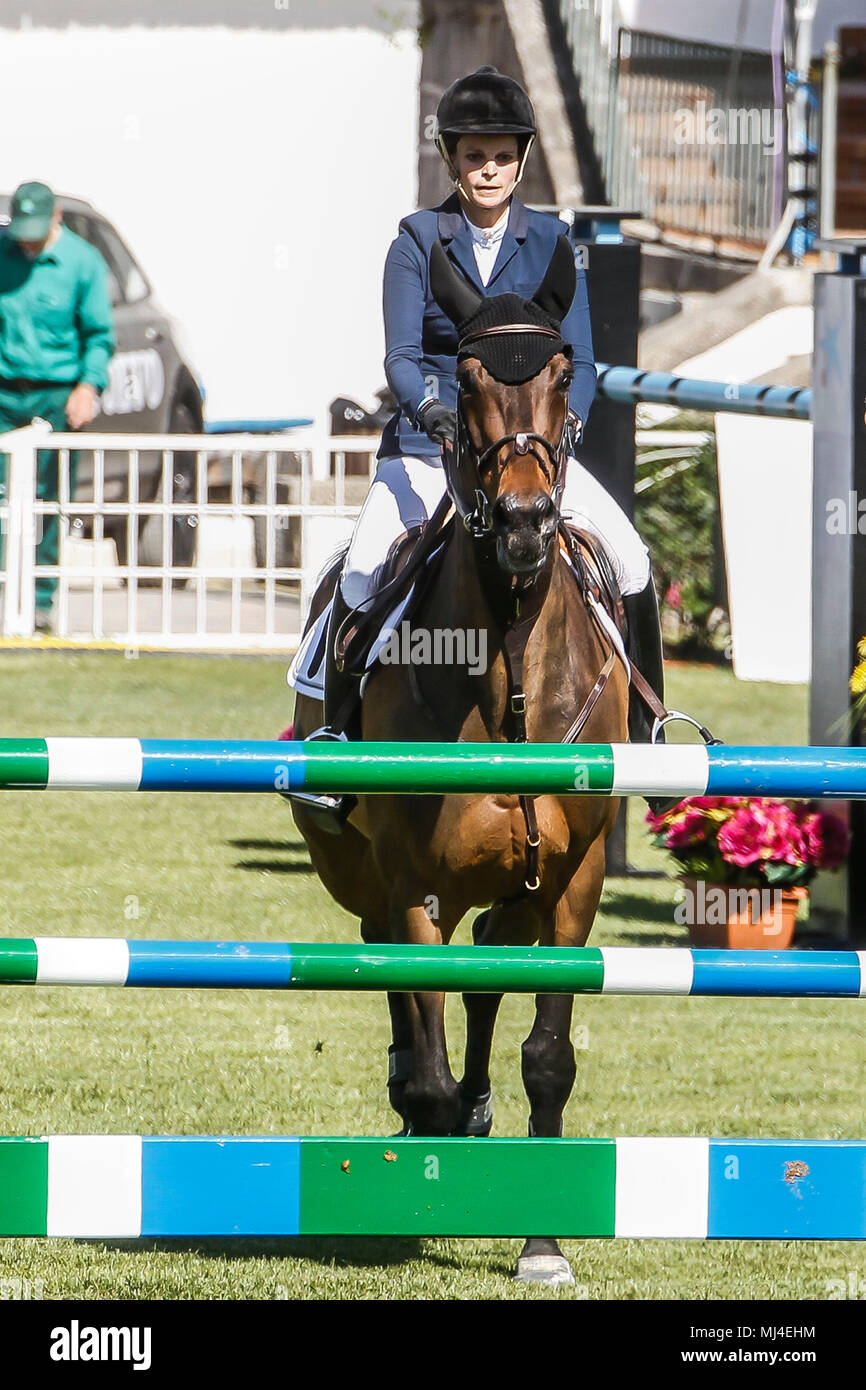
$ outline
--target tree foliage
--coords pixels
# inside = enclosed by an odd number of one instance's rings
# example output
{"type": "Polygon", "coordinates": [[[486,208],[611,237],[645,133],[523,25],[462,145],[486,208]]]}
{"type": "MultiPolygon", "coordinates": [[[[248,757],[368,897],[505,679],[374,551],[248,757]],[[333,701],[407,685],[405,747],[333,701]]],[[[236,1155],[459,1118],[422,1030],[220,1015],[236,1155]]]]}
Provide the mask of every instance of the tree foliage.
{"type": "MultiPolygon", "coordinates": [[[[661,610],[666,649],[682,656],[716,657],[726,649],[729,633],[716,459],[715,440],[711,433],[702,446],[696,446],[684,457],[676,457],[680,450],[672,449],[669,457],[654,457],[642,467],[638,456],[638,489],[635,500],[635,523],[650,551],[661,610]]],[[[690,430],[705,427],[703,419],[684,415],[664,428],[690,430]]],[[[641,453],[652,456],[665,452],[645,446],[641,453]]]]}

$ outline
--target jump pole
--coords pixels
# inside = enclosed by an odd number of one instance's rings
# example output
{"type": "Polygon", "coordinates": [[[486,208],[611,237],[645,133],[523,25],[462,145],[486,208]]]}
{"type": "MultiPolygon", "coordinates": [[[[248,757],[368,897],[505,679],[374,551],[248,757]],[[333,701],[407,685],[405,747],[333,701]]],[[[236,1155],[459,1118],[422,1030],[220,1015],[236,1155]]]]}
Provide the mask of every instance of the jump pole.
{"type": "Polygon", "coordinates": [[[782,386],[744,384],[695,378],[685,378],[663,372],[597,363],[597,390],[599,395],[615,402],[630,404],[646,402],[673,406],[681,410],[734,413],[786,419],[810,419],[813,406],[813,393],[811,389],[782,386]]]}
{"type": "Polygon", "coordinates": [[[99,1136],[0,1138],[0,1235],[85,1238],[310,1236],[339,1235],[524,1237],[527,1231],[562,1238],[638,1238],[860,1240],[866,1238],[866,1141],[675,1138],[496,1139],[99,1136]]]}
{"type": "Polygon", "coordinates": [[[866,748],[608,744],[479,744],[274,741],[154,740],[130,738],[0,739],[0,789],[35,789],[242,792],[296,791],[399,794],[486,793],[626,795],[725,795],[855,799],[866,798],[866,748]]]}
{"type": "Polygon", "coordinates": [[[488,992],[751,997],[865,998],[866,994],[866,951],[716,950],[681,948],[573,948],[454,946],[361,946],[338,943],[301,944],[223,941],[126,940],[109,938],[0,939],[0,985],[78,985],[150,988],[488,992]]]}

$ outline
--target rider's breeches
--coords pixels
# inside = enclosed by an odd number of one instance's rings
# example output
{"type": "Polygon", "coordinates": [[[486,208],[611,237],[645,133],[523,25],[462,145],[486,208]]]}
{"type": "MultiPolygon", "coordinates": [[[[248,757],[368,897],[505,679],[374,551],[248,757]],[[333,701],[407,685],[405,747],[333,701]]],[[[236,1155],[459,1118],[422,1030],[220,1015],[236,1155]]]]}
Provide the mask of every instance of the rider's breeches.
{"type": "MultiPolygon", "coordinates": [[[[375,590],[374,577],[392,545],[406,530],[428,520],[445,491],[445,475],[438,456],[399,456],[381,460],[369,492],[364,502],[346,557],[341,584],[343,598],[353,609],[363,603],[375,590]]],[[[598,538],[608,553],[623,595],[642,592],[650,577],[650,556],[637,532],[620,507],[595,478],[573,458],[569,458],[561,502],[562,514],[598,538]]]]}

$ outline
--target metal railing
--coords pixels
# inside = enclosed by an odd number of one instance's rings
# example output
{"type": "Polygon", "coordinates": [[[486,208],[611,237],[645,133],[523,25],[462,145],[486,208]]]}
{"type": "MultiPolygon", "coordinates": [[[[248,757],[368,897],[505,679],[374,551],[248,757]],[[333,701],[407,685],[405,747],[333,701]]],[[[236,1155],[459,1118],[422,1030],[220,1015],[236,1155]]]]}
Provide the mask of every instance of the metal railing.
{"type": "MultiPolygon", "coordinates": [[[[560,11],[588,125],[605,182],[609,203],[636,208],[662,228],[763,246],[773,228],[773,184],[783,137],[784,112],[775,109],[770,54],[739,48],[689,41],[618,27],[610,0],[560,0],[560,11]]],[[[809,113],[815,137],[820,116],[817,108],[809,113]]]]}
{"type": "Polygon", "coordinates": [[[295,649],[317,577],[329,557],[347,540],[368,488],[379,436],[332,436],[312,428],[271,436],[54,433],[40,420],[26,428],[3,435],[0,448],[7,461],[5,494],[0,500],[4,561],[0,573],[3,636],[33,636],[40,583],[56,582],[50,628],[57,637],[184,649],[295,649]],[[46,449],[58,461],[56,499],[37,497],[38,455],[46,449]],[[59,522],[59,555],[48,564],[43,543],[45,528],[54,517],[59,522]]]}
{"type": "Polygon", "coordinates": [[[622,29],[619,36],[617,67],[617,141],[631,148],[631,162],[615,161],[611,169],[620,196],[634,198],[642,191],[651,197],[651,216],[659,225],[762,244],[772,231],[774,155],[782,138],[782,112],[774,111],[771,61],[768,54],[679,40],[622,29]],[[637,182],[629,172],[637,164],[641,172],[637,182]]]}

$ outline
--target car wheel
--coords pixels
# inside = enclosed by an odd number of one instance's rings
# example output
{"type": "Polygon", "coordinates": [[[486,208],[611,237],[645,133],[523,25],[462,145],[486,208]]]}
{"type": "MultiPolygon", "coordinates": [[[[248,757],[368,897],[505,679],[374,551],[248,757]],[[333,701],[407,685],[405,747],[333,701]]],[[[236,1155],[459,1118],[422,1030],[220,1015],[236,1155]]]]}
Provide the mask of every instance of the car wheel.
{"type": "MultiPolygon", "coordinates": [[[[194,564],[197,536],[197,516],[175,515],[172,524],[172,558],[175,565],[186,567],[194,564]]],[[[143,519],[139,532],[138,557],[140,566],[160,566],[163,562],[163,518],[155,515],[143,519]]],[[[196,492],[196,460],[194,452],[175,452],[172,501],[178,503],[193,499],[196,492]]],[[[169,422],[169,433],[198,433],[199,429],[190,409],[183,402],[176,402],[172,409],[169,422]]],[[[162,580],[140,576],[138,582],[140,587],[158,587],[162,580]]],[[[172,580],[172,588],[180,590],[187,586],[189,577],[179,577],[172,580]]],[[[162,500],[162,484],[157,497],[162,500]]]]}

